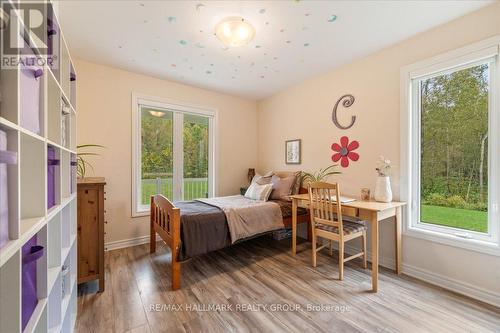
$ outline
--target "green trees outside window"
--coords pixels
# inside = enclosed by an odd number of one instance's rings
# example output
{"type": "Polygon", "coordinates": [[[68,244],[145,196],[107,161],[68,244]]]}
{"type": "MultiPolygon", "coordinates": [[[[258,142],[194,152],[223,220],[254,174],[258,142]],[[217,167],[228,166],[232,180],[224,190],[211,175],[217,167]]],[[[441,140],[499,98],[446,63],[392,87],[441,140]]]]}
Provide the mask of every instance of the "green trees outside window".
{"type": "Polygon", "coordinates": [[[433,77],[420,81],[421,111],[421,222],[448,226],[475,231],[487,232],[488,182],[488,114],[489,92],[489,64],[484,64],[446,74],[433,77]]]}

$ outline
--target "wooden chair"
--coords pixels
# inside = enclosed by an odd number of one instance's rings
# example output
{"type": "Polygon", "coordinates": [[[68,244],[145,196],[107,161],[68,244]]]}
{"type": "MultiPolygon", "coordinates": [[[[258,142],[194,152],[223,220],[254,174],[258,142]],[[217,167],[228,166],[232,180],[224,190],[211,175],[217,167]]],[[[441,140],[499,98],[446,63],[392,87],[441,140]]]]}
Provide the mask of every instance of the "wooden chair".
{"type": "Polygon", "coordinates": [[[367,227],[361,220],[355,217],[343,217],[340,199],[340,191],[337,183],[314,182],[309,185],[310,214],[312,229],[312,266],[316,268],[317,258],[317,252],[326,247],[328,245],[317,246],[317,237],[328,239],[330,242],[330,255],[333,255],[332,246],[332,241],[339,242],[339,279],[343,280],[343,273],[344,263],[355,258],[363,256],[363,268],[367,268],[366,247],[366,233],[367,227]],[[358,253],[344,259],[344,244],[348,241],[359,237],[362,237],[362,252],[358,253]],[[335,196],[337,199],[335,202],[330,199],[335,196]]]}

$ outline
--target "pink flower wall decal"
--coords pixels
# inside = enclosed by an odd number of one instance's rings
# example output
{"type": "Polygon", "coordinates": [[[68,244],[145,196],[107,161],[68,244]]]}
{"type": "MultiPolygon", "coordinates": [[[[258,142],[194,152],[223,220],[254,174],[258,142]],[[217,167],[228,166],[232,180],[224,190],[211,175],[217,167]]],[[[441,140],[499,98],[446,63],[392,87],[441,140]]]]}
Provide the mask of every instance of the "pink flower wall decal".
{"type": "Polygon", "coordinates": [[[353,151],[359,147],[359,142],[355,140],[349,143],[349,138],[346,136],[342,136],[340,139],[340,144],[336,143],[332,143],[331,149],[335,152],[331,157],[333,162],[341,161],[341,165],[344,169],[349,166],[349,160],[356,161],[359,159],[359,154],[353,151]]]}

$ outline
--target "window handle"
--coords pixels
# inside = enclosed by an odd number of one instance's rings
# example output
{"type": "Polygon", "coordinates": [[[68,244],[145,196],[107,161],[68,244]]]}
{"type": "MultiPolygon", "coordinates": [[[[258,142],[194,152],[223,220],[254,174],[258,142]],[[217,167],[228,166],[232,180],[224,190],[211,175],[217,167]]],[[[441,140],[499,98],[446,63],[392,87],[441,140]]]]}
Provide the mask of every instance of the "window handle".
{"type": "Polygon", "coordinates": [[[454,235],[461,238],[470,239],[472,238],[469,233],[455,233],[454,235]]]}

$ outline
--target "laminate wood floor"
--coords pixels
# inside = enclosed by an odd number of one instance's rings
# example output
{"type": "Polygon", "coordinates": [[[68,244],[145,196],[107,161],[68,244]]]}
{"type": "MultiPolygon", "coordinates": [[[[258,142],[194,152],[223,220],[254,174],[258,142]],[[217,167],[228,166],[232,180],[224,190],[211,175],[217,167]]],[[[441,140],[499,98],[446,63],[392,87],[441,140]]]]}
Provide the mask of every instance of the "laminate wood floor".
{"type": "Polygon", "coordinates": [[[310,250],[305,250],[293,258],[290,253],[290,241],[278,242],[262,237],[216,252],[195,258],[182,265],[182,290],[170,292],[169,266],[170,252],[161,242],[155,255],[149,255],[149,244],[106,252],[106,291],[101,294],[96,293],[97,283],[82,284],[79,289],[76,332],[300,332],[500,332],[500,309],[473,300],[405,276],[397,276],[392,271],[381,269],[378,294],[370,293],[370,269],[363,270],[358,259],[346,264],[344,281],[338,281],[338,261],[328,255],[328,250],[319,253],[317,269],[310,267],[310,250]]]}

